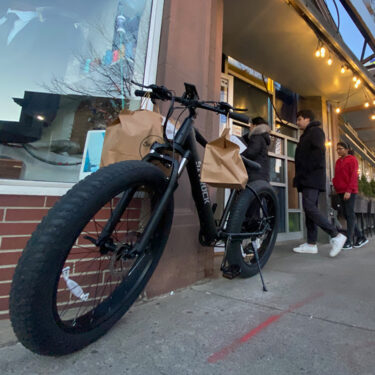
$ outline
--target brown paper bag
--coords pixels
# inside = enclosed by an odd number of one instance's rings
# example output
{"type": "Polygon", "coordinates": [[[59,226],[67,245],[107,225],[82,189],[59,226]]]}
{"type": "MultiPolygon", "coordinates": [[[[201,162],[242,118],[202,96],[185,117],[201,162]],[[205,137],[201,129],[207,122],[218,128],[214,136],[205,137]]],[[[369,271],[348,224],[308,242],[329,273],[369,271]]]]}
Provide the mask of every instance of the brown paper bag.
{"type": "Polygon", "coordinates": [[[101,167],[117,162],[127,160],[141,160],[149,152],[151,145],[155,142],[163,143],[163,131],[162,124],[163,118],[161,114],[152,111],[144,110],[132,111],[122,110],[117,119],[107,127],[103,147],[101,158],[101,167]]]}
{"type": "Polygon", "coordinates": [[[229,128],[225,128],[220,137],[206,145],[202,168],[201,171],[201,181],[215,187],[221,187],[235,189],[244,189],[248,180],[248,175],[245,167],[239,152],[239,146],[229,140],[229,128]]]}

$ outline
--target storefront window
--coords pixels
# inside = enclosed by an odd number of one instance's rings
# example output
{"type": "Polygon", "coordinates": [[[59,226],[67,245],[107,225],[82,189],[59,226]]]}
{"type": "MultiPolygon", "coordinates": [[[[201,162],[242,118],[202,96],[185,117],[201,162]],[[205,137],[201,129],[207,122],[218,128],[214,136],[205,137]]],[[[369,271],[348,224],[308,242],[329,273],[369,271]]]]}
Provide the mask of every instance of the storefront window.
{"type": "Polygon", "coordinates": [[[297,95],[291,91],[279,84],[275,82],[275,105],[278,116],[282,119],[291,123],[296,123],[297,103],[297,95]]]}
{"type": "Polygon", "coordinates": [[[300,217],[300,213],[295,212],[291,212],[288,214],[289,218],[289,232],[297,232],[301,231],[301,224],[300,217]]]}
{"type": "Polygon", "coordinates": [[[298,133],[297,129],[284,123],[278,122],[276,124],[276,132],[293,138],[297,138],[298,137],[298,133]]]}
{"type": "Polygon", "coordinates": [[[278,198],[280,217],[280,219],[279,232],[282,233],[286,232],[286,225],[285,214],[286,210],[285,197],[285,188],[283,187],[277,187],[275,186],[274,188],[278,198]]]}
{"type": "Polygon", "coordinates": [[[246,108],[248,112],[243,112],[251,118],[255,117],[260,116],[270,123],[273,121],[269,117],[269,113],[270,101],[268,97],[267,93],[236,77],[234,77],[234,107],[239,108],[246,108]]]}
{"type": "Polygon", "coordinates": [[[0,102],[0,177],[30,180],[74,182],[78,180],[82,164],[82,157],[88,132],[94,130],[104,130],[107,124],[115,118],[121,108],[129,106],[130,80],[143,81],[152,1],[112,0],[103,1],[49,0],[2,0],[0,6],[0,69],[1,73],[0,102]]]}
{"type": "Polygon", "coordinates": [[[284,139],[274,136],[270,136],[271,142],[268,149],[270,153],[271,152],[280,155],[284,155],[284,139]]]}
{"type": "Polygon", "coordinates": [[[287,153],[288,157],[294,158],[295,156],[295,152],[297,147],[297,143],[292,141],[287,140],[287,153]]]}
{"type": "Polygon", "coordinates": [[[285,183],[284,168],[284,160],[282,159],[271,157],[270,160],[270,178],[271,182],[285,183]]]}

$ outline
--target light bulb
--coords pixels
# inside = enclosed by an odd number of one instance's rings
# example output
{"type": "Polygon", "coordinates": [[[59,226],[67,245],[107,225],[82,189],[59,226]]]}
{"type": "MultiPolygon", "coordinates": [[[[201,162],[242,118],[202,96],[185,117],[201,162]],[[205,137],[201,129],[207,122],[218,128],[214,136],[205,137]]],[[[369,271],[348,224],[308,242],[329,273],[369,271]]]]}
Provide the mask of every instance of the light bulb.
{"type": "Polygon", "coordinates": [[[325,146],[327,147],[331,147],[332,146],[332,142],[331,141],[327,141],[326,143],[325,141],[325,146]]]}
{"type": "Polygon", "coordinates": [[[321,47],[320,52],[322,58],[326,57],[325,56],[326,51],[325,47],[321,47]]]}
{"type": "Polygon", "coordinates": [[[353,76],[353,82],[356,82],[357,81],[357,77],[355,76],[353,76]]]}
{"type": "Polygon", "coordinates": [[[375,105],[375,99],[373,102],[373,105],[375,105]]]}
{"type": "Polygon", "coordinates": [[[375,120],[375,115],[372,115],[371,118],[371,120],[375,120]]]}
{"type": "Polygon", "coordinates": [[[320,51],[318,48],[315,53],[316,58],[317,57],[320,57],[320,51]]]}
{"type": "Polygon", "coordinates": [[[336,113],[340,113],[341,111],[342,110],[338,107],[335,109],[336,113]]]}
{"type": "Polygon", "coordinates": [[[344,74],[346,70],[344,65],[343,67],[342,65],[341,69],[341,73],[344,74]]]}
{"type": "Polygon", "coordinates": [[[332,65],[333,61],[332,58],[329,58],[327,61],[327,63],[329,66],[332,65]]]}
{"type": "Polygon", "coordinates": [[[363,105],[367,108],[369,107],[369,102],[367,102],[363,105]]]}

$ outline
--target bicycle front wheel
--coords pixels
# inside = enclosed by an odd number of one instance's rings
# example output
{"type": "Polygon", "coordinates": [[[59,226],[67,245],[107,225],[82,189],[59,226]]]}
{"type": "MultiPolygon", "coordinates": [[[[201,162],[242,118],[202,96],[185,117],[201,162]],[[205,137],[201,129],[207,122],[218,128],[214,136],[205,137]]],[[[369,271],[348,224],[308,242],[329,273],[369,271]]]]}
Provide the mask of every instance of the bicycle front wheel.
{"type": "Polygon", "coordinates": [[[247,188],[240,193],[231,210],[228,222],[227,229],[228,233],[245,233],[265,232],[261,235],[255,235],[251,238],[243,240],[232,240],[227,243],[227,260],[230,265],[239,267],[240,272],[240,276],[245,278],[253,276],[259,272],[254,251],[254,244],[258,249],[259,261],[261,269],[266,264],[273,250],[278,231],[279,221],[279,211],[277,197],[271,185],[265,181],[259,180],[250,183],[250,185],[257,193],[264,208],[264,211],[261,207],[259,201],[251,190],[247,188]]]}
{"type": "Polygon", "coordinates": [[[18,338],[23,345],[34,352],[46,355],[61,355],[73,352],[96,340],[113,326],[130,307],[142,291],[153,272],[161,256],[169,235],[173,216],[173,200],[172,197],[157,228],[144,252],[140,254],[131,254],[131,250],[140,239],[144,230],[167,186],[167,180],[158,168],[148,163],[140,161],[127,161],[114,164],[100,170],[76,185],[52,208],[33,234],[24,251],[16,268],[10,295],[10,313],[12,325],[18,338]],[[107,240],[99,246],[96,241],[120,201],[119,194],[130,194],[129,202],[122,212],[107,240]]]}

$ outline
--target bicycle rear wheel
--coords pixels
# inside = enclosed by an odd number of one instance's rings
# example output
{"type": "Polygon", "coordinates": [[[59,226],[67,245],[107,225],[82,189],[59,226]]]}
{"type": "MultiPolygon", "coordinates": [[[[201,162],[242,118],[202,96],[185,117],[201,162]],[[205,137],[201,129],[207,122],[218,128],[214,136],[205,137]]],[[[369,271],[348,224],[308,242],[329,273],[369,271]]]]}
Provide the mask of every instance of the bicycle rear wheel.
{"type": "Polygon", "coordinates": [[[251,190],[247,188],[240,193],[231,210],[227,227],[227,231],[231,233],[246,232],[258,232],[264,230],[264,234],[243,240],[233,240],[227,243],[227,260],[230,265],[239,267],[240,271],[240,276],[245,278],[253,276],[259,272],[254,252],[253,242],[258,248],[259,261],[261,268],[266,264],[273,250],[278,231],[279,221],[279,211],[277,197],[271,185],[265,181],[259,180],[249,184],[257,193],[264,207],[266,212],[262,211],[259,201],[251,190]]]}
{"type": "Polygon", "coordinates": [[[25,249],[17,266],[13,280],[10,298],[10,316],[15,333],[23,345],[34,352],[46,355],[63,355],[78,350],[99,338],[127,311],[142,291],[153,272],[161,256],[169,235],[173,214],[173,200],[172,197],[165,212],[145,251],[141,254],[130,254],[133,247],[140,239],[157,203],[166,189],[167,181],[164,175],[157,167],[141,161],[129,161],[114,164],[100,170],[73,187],[49,212],[32,236],[25,249]],[[130,192],[131,197],[129,202],[106,241],[99,246],[95,242],[120,201],[118,194],[130,192]]]}

